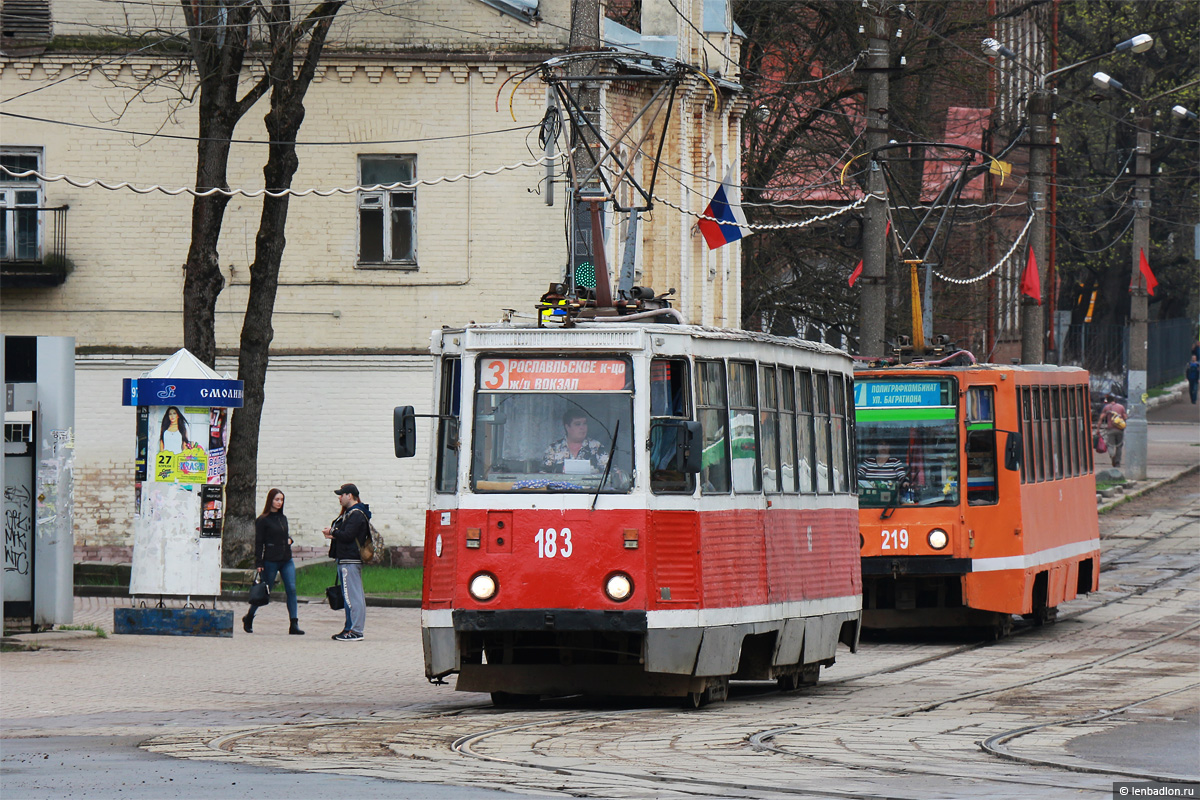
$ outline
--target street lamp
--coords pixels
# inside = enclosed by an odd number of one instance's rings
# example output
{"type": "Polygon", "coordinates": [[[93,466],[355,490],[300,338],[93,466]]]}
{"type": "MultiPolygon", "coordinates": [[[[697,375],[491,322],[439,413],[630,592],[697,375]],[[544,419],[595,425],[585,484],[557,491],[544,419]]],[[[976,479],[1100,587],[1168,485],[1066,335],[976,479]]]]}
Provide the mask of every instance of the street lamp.
{"type": "MultiPolygon", "coordinates": [[[[1045,212],[1050,149],[1054,146],[1050,134],[1050,95],[1046,87],[1049,82],[1065,73],[1115,53],[1128,52],[1143,53],[1154,45],[1153,37],[1143,33],[1121,42],[1109,50],[1057,69],[1043,73],[1021,60],[1013,50],[992,37],[982,41],[983,52],[992,57],[1002,56],[1031,74],[1035,79],[1035,86],[1027,98],[1026,113],[1030,127],[1029,191],[1033,217],[1029,232],[1030,240],[1037,263],[1046,266],[1040,276],[1042,298],[1048,298],[1051,278],[1048,254],[1048,231],[1045,212]]],[[[1041,364],[1045,355],[1045,329],[1041,305],[1031,297],[1022,296],[1022,328],[1021,361],[1027,364],[1041,364]]]]}
{"type": "MultiPolygon", "coordinates": [[[[1151,123],[1149,105],[1154,101],[1200,82],[1192,81],[1146,99],[1125,88],[1121,82],[1102,72],[1093,74],[1093,83],[1102,90],[1123,92],[1138,101],[1133,234],[1131,253],[1132,272],[1130,285],[1131,297],[1128,358],[1126,366],[1127,424],[1124,438],[1125,472],[1132,480],[1145,480],[1147,473],[1147,439],[1146,403],[1148,352],[1148,291],[1140,266],[1142,254],[1150,250],[1149,226],[1151,202],[1150,169],[1151,123]]],[[[1198,115],[1177,104],[1171,111],[1178,118],[1195,120],[1198,115]]]]}

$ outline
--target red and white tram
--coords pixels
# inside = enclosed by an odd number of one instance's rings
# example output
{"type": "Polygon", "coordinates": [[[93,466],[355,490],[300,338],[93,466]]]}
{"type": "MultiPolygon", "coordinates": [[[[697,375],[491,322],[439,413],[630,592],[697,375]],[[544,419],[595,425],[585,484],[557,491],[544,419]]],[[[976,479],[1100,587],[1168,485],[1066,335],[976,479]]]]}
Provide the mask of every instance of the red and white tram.
{"type": "MultiPolygon", "coordinates": [[[[832,664],[839,641],[856,649],[861,615],[858,514],[853,482],[852,362],[846,354],[826,345],[738,331],[653,322],[612,318],[552,328],[499,324],[435,331],[435,431],[425,538],[422,626],[426,674],[432,681],[457,673],[457,690],[489,692],[497,704],[540,696],[570,694],[679,696],[696,705],[725,697],[730,679],[775,680],[785,689],[816,681],[820,666],[832,664]]],[[[412,406],[396,409],[397,456],[414,454],[412,406]]]]}

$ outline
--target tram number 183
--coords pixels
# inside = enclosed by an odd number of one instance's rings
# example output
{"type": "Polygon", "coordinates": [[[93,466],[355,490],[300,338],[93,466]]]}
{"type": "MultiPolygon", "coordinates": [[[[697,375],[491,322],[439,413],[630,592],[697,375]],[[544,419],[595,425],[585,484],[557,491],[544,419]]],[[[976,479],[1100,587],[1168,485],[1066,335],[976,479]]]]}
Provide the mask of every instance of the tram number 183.
{"type": "Polygon", "coordinates": [[[539,529],[535,537],[535,542],[538,548],[538,558],[553,558],[557,556],[568,559],[572,553],[571,530],[565,527],[558,531],[553,528],[539,529]]]}
{"type": "Polygon", "coordinates": [[[904,550],[908,548],[909,544],[909,535],[907,529],[896,529],[891,531],[885,530],[881,531],[882,537],[881,550],[904,550]]]}

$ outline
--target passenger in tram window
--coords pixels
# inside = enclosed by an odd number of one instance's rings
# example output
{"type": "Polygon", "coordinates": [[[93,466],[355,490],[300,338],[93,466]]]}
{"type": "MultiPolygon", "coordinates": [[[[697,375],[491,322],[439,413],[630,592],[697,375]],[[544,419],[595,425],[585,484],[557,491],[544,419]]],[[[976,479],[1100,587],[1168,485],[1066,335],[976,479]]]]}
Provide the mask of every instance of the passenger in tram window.
{"type": "Polygon", "coordinates": [[[565,435],[562,439],[552,442],[547,448],[543,459],[543,471],[572,474],[586,474],[603,472],[608,462],[609,454],[606,446],[598,440],[588,438],[588,414],[578,409],[572,409],[565,412],[562,417],[565,435]]]}
{"type": "Polygon", "coordinates": [[[882,440],[878,442],[876,454],[868,457],[861,461],[857,469],[857,478],[861,482],[873,483],[875,488],[884,488],[899,491],[908,486],[909,480],[907,470],[899,458],[891,455],[891,446],[889,442],[882,440]]]}
{"type": "Polygon", "coordinates": [[[967,482],[967,499],[969,505],[978,505],[993,504],[997,502],[996,465],[996,433],[992,430],[977,430],[968,432],[966,444],[967,482]]]}

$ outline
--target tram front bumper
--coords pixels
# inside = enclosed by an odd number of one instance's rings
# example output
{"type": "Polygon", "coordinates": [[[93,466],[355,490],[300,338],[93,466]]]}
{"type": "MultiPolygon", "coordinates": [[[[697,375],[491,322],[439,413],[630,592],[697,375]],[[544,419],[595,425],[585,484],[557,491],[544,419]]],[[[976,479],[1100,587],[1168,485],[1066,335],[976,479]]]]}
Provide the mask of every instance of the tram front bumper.
{"type": "Polygon", "coordinates": [[[862,576],[940,575],[964,575],[972,572],[972,559],[946,556],[869,556],[862,559],[862,576]]]}
{"type": "Polygon", "coordinates": [[[455,609],[453,613],[453,628],[457,632],[552,631],[587,631],[645,633],[647,629],[647,616],[644,610],[617,611],[609,610],[565,609],[510,609],[493,611],[455,609]]]}

